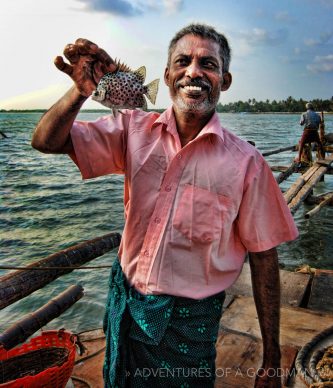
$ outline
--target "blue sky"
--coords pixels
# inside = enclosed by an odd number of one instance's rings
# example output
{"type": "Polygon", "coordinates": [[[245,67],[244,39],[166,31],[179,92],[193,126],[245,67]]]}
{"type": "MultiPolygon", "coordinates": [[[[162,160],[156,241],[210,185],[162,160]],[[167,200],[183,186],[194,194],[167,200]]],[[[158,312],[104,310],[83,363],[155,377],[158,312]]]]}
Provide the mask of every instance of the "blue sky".
{"type": "MultiPolygon", "coordinates": [[[[156,78],[161,78],[160,88],[156,104],[156,108],[165,108],[171,103],[163,78],[168,44],[175,32],[190,22],[201,22],[213,25],[229,39],[233,52],[230,70],[233,75],[233,84],[227,92],[222,93],[220,101],[225,103],[252,98],[259,100],[285,99],[289,96],[310,100],[314,98],[330,99],[333,93],[333,0],[179,0],[7,0],[1,2],[0,13],[1,52],[0,69],[0,109],[49,108],[70,86],[72,81],[68,77],[57,70],[53,64],[54,57],[61,54],[64,46],[79,37],[90,39],[105,49],[113,57],[119,58],[134,69],[144,65],[147,69],[147,83],[156,78]]],[[[100,108],[99,104],[90,100],[85,103],[84,108],[100,108]]]]}

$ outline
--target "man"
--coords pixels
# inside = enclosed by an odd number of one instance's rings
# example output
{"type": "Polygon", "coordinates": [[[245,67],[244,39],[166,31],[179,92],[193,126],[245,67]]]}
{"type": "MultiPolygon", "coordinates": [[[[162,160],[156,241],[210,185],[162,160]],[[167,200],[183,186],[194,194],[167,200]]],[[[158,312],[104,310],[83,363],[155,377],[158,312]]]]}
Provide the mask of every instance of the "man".
{"type": "Polygon", "coordinates": [[[307,103],[306,106],[307,111],[302,114],[300,121],[300,125],[304,126],[303,134],[302,135],[299,146],[299,152],[298,161],[301,162],[301,158],[302,154],[305,144],[311,144],[311,142],[316,142],[318,147],[320,157],[325,159],[325,154],[322,143],[319,136],[318,132],[319,126],[322,121],[320,116],[314,111],[313,103],[307,103]]]}
{"type": "Polygon", "coordinates": [[[66,46],[64,53],[70,64],[57,57],[55,63],[58,68],[71,76],[75,85],[41,119],[35,130],[32,145],[43,152],[68,153],[80,168],[83,179],[111,173],[125,174],[124,204],[126,221],[119,253],[119,261],[113,265],[104,325],[107,341],[104,374],[105,386],[162,387],[208,387],[214,385],[215,347],[225,290],[237,279],[248,251],[250,256],[254,295],[263,339],[263,367],[256,379],[255,387],[281,387],[279,373],[274,373],[280,366],[279,331],[279,271],[276,245],[297,237],[297,229],[270,169],[255,148],[221,127],[215,110],[221,91],[228,90],[232,79],[229,71],[230,49],[226,38],[211,27],[203,25],[189,25],[177,33],[170,44],[167,65],[164,77],[174,104],[162,114],[125,110],[114,118],[110,116],[88,123],[74,120],[82,104],[95,88],[102,73],[115,70],[116,65],[106,53],[91,42],[80,39],[73,45],[66,46]]]}

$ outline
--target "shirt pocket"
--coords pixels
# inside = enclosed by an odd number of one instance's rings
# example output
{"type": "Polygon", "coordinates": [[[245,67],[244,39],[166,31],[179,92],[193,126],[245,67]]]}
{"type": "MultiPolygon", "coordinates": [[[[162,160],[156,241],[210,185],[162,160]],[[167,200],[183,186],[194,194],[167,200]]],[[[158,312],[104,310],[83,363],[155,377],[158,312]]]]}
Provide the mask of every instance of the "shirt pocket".
{"type": "Polygon", "coordinates": [[[211,243],[213,240],[220,239],[223,232],[224,224],[226,216],[232,205],[231,199],[227,197],[193,185],[186,184],[179,200],[173,221],[173,226],[185,236],[190,241],[198,243],[211,243]]]}

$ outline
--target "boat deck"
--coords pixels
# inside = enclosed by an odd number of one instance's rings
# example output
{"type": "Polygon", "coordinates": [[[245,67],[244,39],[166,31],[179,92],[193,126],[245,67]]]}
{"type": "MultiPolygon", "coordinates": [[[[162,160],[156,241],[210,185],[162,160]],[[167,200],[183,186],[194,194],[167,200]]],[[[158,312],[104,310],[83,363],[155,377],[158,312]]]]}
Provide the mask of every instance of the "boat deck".
{"type": "MultiPolygon", "coordinates": [[[[298,351],[315,336],[333,325],[333,270],[316,270],[313,274],[292,272],[280,270],[281,282],[281,332],[280,337],[282,356],[281,374],[284,386],[296,388],[303,388],[307,386],[296,372],[295,367],[295,361],[298,351]]],[[[255,371],[260,368],[262,356],[262,344],[257,315],[252,294],[249,264],[245,264],[242,272],[237,282],[228,290],[220,325],[220,330],[216,347],[217,351],[216,368],[216,387],[221,388],[229,387],[246,388],[253,386],[255,371]]],[[[76,388],[90,387],[97,388],[103,388],[102,367],[104,354],[105,340],[101,330],[88,332],[81,338],[88,351],[82,356],[78,357],[73,373],[73,383],[76,388]]],[[[333,339],[329,338],[329,344],[333,344],[333,339]]]]}

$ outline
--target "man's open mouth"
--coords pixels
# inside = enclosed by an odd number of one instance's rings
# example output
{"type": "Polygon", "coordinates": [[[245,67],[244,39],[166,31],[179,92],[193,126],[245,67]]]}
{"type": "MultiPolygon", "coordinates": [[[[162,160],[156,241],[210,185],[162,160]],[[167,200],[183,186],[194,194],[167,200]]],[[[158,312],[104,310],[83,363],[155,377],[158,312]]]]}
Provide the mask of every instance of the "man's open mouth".
{"type": "Polygon", "coordinates": [[[193,91],[200,92],[204,89],[200,86],[194,86],[189,85],[182,87],[187,91],[191,91],[191,92],[193,91]]]}

